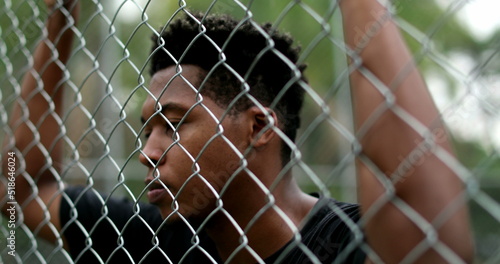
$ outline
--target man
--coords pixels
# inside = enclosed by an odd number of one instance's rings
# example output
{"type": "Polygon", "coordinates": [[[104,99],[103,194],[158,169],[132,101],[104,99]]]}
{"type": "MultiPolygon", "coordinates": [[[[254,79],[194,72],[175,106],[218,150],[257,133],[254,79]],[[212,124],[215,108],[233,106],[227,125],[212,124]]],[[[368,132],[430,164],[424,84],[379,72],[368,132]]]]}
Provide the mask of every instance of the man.
{"type": "MultiPolygon", "coordinates": [[[[294,162],[293,142],[299,123],[299,113],[306,81],[302,74],[303,66],[297,64],[298,52],[289,36],[275,32],[269,24],[257,27],[253,21],[236,21],[227,16],[207,16],[189,13],[184,17],[174,21],[153,42],[150,92],[142,108],[143,133],[147,139],[139,160],[150,169],[146,179],[147,197],[154,206],[101,197],[87,187],[69,187],[61,194],[57,179],[58,171],[46,165],[60,164],[58,115],[41,116],[50,107],[41,92],[28,101],[29,121],[40,126],[36,133],[26,123],[14,128],[15,148],[23,152],[27,171],[16,178],[16,184],[26,224],[40,236],[69,249],[73,258],[80,263],[170,262],[175,263],[263,263],[359,263],[381,260],[388,263],[407,261],[422,263],[437,263],[453,261],[471,262],[471,242],[465,205],[460,199],[462,190],[461,181],[439,156],[452,154],[436,109],[404,43],[384,7],[374,0],[344,0],[339,3],[343,14],[346,43],[353,51],[350,58],[353,66],[351,77],[355,121],[360,146],[356,149],[361,207],[303,193],[294,181],[289,168],[294,162]],[[412,157],[416,142],[430,143],[411,170],[402,170],[401,156],[412,157]],[[28,149],[37,132],[42,145],[28,149]],[[458,202],[443,219],[439,213],[458,202]],[[31,179],[36,178],[37,189],[32,191],[31,179]],[[45,208],[50,213],[50,223],[46,223],[45,208]],[[358,29],[366,29],[370,29],[360,38],[358,29]],[[404,116],[411,116],[415,122],[407,123],[404,116]],[[44,151],[50,153],[50,160],[45,159],[44,151]],[[384,86],[371,83],[375,78],[384,86]],[[30,198],[33,192],[40,200],[30,198]]],[[[50,60],[51,50],[43,42],[35,53],[35,70],[40,76],[27,75],[23,85],[23,98],[28,98],[37,86],[35,80],[42,80],[44,91],[54,102],[56,114],[61,115],[62,89],[60,85],[62,70],[50,60]]],[[[62,9],[51,15],[48,24],[48,39],[55,42],[60,61],[66,63],[72,34],[64,25],[77,16],[78,3],[69,0],[62,9]]],[[[18,105],[13,114],[12,125],[22,116],[18,105]]]]}

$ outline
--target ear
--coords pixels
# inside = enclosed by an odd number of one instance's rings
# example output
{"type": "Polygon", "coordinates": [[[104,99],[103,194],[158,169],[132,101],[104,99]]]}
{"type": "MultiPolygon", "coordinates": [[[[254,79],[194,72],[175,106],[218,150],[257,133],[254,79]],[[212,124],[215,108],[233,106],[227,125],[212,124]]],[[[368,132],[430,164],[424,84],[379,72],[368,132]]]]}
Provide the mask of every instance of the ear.
{"type": "Polygon", "coordinates": [[[276,134],[274,130],[278,125],[278,119],[276,113],[272,109],[268,108],[262,108],[255,106],[253,106],[246,110],[248,115],[249,115],[251,127],[250,140],[251,144],[256,148],[267,145],[274,137],[276,134]]]}

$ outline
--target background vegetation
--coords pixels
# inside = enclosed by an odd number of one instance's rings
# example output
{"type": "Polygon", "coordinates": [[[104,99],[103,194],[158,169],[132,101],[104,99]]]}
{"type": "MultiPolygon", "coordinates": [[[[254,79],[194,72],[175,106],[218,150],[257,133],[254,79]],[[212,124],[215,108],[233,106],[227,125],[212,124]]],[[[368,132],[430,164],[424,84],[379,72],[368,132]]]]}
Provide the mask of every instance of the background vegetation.
{"type": "MultiPolygon", "coordinates": [[[[82,18],[78,26],[80,37],[75,44],[75,52],[70,62],[71,82],[67,89],[67,123],[68,137],[76,146],[67,145],[68,157],[65,175],[66,180],[73,183],[93,184],[96,189],[118,195],[141,198],[143,170],[137,163],[137,148],[141,145],[135,138],[140,132],[139,113],[141,103],[147,95],[148,75],[149,37],[181,12],[177,1],[111,1],[83,0],[82,18]],[[74,155],[76,149],[80,157],[74,155]]],[[[499,155],[500,139],[497,133],[500,129],[498,110],[500,105],[499,82],[498,42],[500,31],[485,38],[477,38],[457,12],[468,1],[398,0],[394,4],[397,20],[452,133],[458,158],[471,174],[468,184],[472,219],[477,245],[477,263],[500,263],[500,159],[499,155]]],[[[355,201],[355,181],[348,137],[326,120],[317,120],[326,106],[338,124],[351,131],[349,95],[340,18],[337,10],[332,10],[329,1],[280,1],[242,1],[241,5],[250,7],[252,18],[259,22],[272,22],[281,30],[290,32],[303,48],[302,60],[309,65],[306,73],[314,90],[308,93],[303,114],[303,135],[307,131],[307,137],[300,138],[298,142],[304,161],[331,190],[333,196],[341,200],[355,201]],[[317,105],[319,97],[324,105],[317,105]]],[[[2,107],[0,113],[4,121],[19,88],[19,82],[31,63],[30,53],[42,35],[42,22],[47,13],[41,1],[5,1],[0,2],[0,75],[2,107]]],[[[186,9],[230,14],[241,18],[248,14],[232,0],[222,0],[212,5],[207,1],[187,1],[186,9]]],[[[297,176],[306,190],[317,191],[318,187],[303,170],[296,170],[297,176]]],[[[0,245],[3,250],[5,241],[2,237],[0,245]]],[[[27,236],[24,244],[31,245],[27,236]]],[[[38,263],[33,259],[29,263],[38,263]]]]}

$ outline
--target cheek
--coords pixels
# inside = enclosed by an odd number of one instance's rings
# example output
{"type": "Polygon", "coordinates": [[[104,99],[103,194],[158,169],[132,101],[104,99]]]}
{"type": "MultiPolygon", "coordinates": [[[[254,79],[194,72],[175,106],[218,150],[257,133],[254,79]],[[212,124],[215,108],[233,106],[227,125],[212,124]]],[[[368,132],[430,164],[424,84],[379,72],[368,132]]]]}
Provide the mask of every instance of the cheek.
{"type": "MultiPolygon", "coordinates": [[[[214,193],[213,189],[208,187],[206,183],[198,177],[195,177],[190,179],[183,190],[177,195],[177,200],[179,211],[184,217],[199,216],[205,216],[212,212],[216,206],[216,199],[218,195],[218,192],[214,193]]],[[[164,210],[167,212],[169,210],[164,210]]]]}
{"type": "MultiPolygon", "coordinates": [[[[219,187],[220,184],[218,180],[221,176],[220,171],[224,171],[224,161],[227,158],[222,157],[227,150],[221,150],[221,140],[217,139],[210,141],[211,135],[202,132],[207,130],[200,129],[199,132],[182,134],[178,143],[173,145],[168,152],[166,158],[165,174],[167,178],[170,174],[174,177],[166,180],[174,184],[177,190],[195,173],[199,173],[206,181],[210,182],[214,179],[219,187]]],[[[205,184],[195,176],[190,181],[189,185],[192,188],[202,189],[205,184]],[[192,184],[196,182],[198,184],[192,184]]]]}
{"type": "Polygon", "coordinates": [[[212,185],[218,192],[222,189],[230,177],[232,177],[235,172],[240,166],[241,161],[240,159],[233,149],[228,146],[227,142],[221,139],[217,139],[212,142],[212,144],[207,147],[201,155],[199,160],[200,172],[212,185]]]}
{"type": "MultiPolygon", "coordinates": [[[[228,137],[225,139],[216,135],[216,123],[210,124],[206,124],[190,128],[183,131],[180,138],[179,145],[174,146],[168,154],[176,167],[184,171],[185,176],[180,178],[184,181],[196,171],[199,170],[200,175],[213,186],[216,191],[219,192],[231,176],[240,166],[241,161],[238,154],[235,152],[234,148],[241,152],[245,151],[245,146],[239,134],[232,128],[225,129],[224,136],[228,137]],[[227,140],[232,140],[233,148],[227,140]],[[196,164],[192,161],[196,159],[196,164]]],[[[196,184],[197,188],[205,188],[206,184],[202,182],[201,185],[196,184]]]]}

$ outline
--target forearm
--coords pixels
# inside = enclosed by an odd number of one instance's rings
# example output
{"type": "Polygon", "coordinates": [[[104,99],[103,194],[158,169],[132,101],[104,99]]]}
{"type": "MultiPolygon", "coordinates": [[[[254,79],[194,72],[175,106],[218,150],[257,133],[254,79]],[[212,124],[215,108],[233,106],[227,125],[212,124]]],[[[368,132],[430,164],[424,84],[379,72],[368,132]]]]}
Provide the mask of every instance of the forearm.
{"type": "MultiPolygon", "coordinates": [[[[74,8],[70,8],[75,3],[71,1],[67,5],[72,11],[69,18],[60,10],[53,11],[48,18],[46,25],[46,36],[37,47],[33,55],[33,68],[26,73],[22,82],[20,98],[13,107],[9,120],[9,126],[13,132],[14,138],[6,138],[3,149],[5,152],[18,151],[18,160],[24,160],[26,175],[36,178],[37,183],[44,184],[54,181],[54,175],[47,169],[50,165],[57,170],[62,161],[62,145],[60,141],[61,127],[58,121],[62,111],[63,97],[62,81],[64,80],[64,72],[59,65],[64,65],[69,59],[72,43],[73,33],[69,27],[73,25],[78,13],[78,3],[74,8]],[[13,147],[10,143],[14,143],[13,147]]],[[[15,198],[21,201],[31,194],[31,187],[24,177],[16,177],[16,186],[19,191],[15,198]]],[[[5,172],[7,168],[6,155],[4,155],[2,170],[5,172]]]]}
{"type": "Polygon", "coordinates": [[[61,115],[63,104],[63,92],[62,85],[65,78],[63,68],[70,55],[72,45],[73,33],[69,27],[73,25],[78,11],[78,5],[72,11],[72,17],[67,17],[62,11],[57,10],[50,14],[46,24],[47,34],[45,39],[40,42],[33,55],[33,68],[27,72],[22,82],[20,98],[21,104],[17,103],[12,110],[9,124],[14,133],[15,148],[22,152],[27,165],[26,171],[34,177],[47,162],[46,156],[38,146],[33,146],[33,142],[39,138],[39,142],[43,149],[49,151],[52,164],[57,166],[61,163],[62,153],[60,144],[56,144],[61,132],[61,128],[57,121],[61,115]]]}
{"type": "MultiPolygon", "coordinates": [[[[393,181],[397,199],[402,200],[428,222],[432,222],[443,210],[459,197],[462,191],[462,183],[449,167],[435,154],[436,150],[451,155],[450,146],[440,115],[396,26],[383,6],[374,0],[343,0],[341,4],[346,42],[357,53],[351,61],[360,62],[360,67],[351,73],[351,82],[355,123],[362,148],[361,158],[358,162],[360,194],[360,202],[365,213],[387,191],[376,177],[376,169],[393,181]],[[423,145],[424,136],[429,136],[430,145],[423,145]],[[367,160],[371,161],[376,168],[371,167],[367,160]],[[373,85],[377,82],[384,85],[373,85]]],[[[425,239],[423,231],[415,223],[413,218],[407,216],[390,201],[368,220],[366,231],[369,243],[383,259],[389,263],[401,261],[418,243],[425,239]]],[[[470,240],[465,205],[453,212],[442,226],[437,227],[440,241],[448,245],[457,255],[465,258],[469,257],[470,240]]],[[[432,249],[427,251],[418,259],[423,263],[427,263],[444,260],[432,249]]]]}
{"type": "MultiPolygon", "coordinates": [[[[15,198],[19,205],[23,215],[23,223],[32,230],[36,231],[35,235],[55,243],[62,243],[60,234],[53,229],[60,230],[59,208],[61,199],[59,183],[55,177],[62,161],[61,126],[59,121],[62,111],[63,90],[62,88],[65,78],[63,69],[69,58],[71,51],[73,33],[71,29],[77,19],[79,4],[76,0],[66,0],[63,9],[72,11],[70,15],[67,11],[56,10],[49,16],[46,26],[46,36],[35,50],[33,57],[33,68],[25,74],[22,84],[20,98],[16,102],[10,117],[9,126],[13,132],[14,138],[6,138],[3,149],[4,150],[2,171],[5,176],[9,170],[6,153],[15,152],[17,165],[23,164],[26,166],[17,168],[15,180],[15,198]]],[[[0,193],[5,199],[7,185],[11,182],[11,178],[3,179],[0,185],[0,193]]],[[[7,213],[7,204],[4,204],[3,213],[7,213]]],[[[50,7],[52,0],[46,0],[46,2],[50,7]]]]}
{"type": "Polygon", "coordinates": [[[404,42],[398,30],[387,11],[375,0],[343,0],[341,5],[343,12],[346,44],[359,53],[355,55],[362,63],[359,69],[353,72],[351,77],[352,91],[355,102],[355,126],[360,129],[380,105],[391,106],[382,93],[386,92],[395,98],[395,105],[402,107],[408,111],[414,111],[411,115],[427,126],[438,123],[439,114],[422,79],[404,42]],[[387,87],[375,87],[373,76],[387,87]]]}

